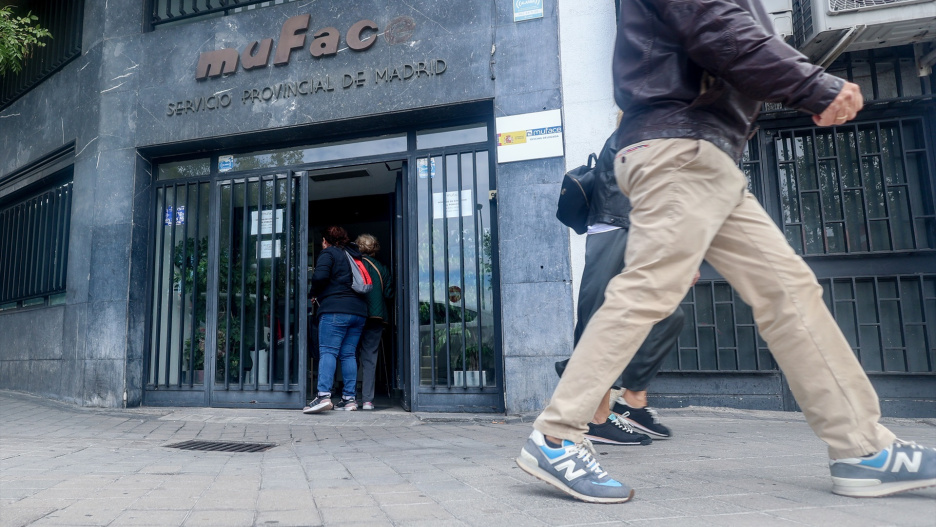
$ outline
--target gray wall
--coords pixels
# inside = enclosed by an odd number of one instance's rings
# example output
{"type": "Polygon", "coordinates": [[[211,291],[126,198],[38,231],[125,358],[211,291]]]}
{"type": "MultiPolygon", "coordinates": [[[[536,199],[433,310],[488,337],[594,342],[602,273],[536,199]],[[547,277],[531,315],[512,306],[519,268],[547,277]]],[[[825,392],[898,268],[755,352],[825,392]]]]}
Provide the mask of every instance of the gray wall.
{"type": "MultiPolygon", "coordinates": [[[[66,306],[0,314],[0,335],[17,335],[0,349],[0,386],[97,406],[121,406],[125,393],[129,406],[141,403],[144,346],[151,170],[138,148],[170,144],[212,138],[215,148],[241,143],[245,134],[281,129],[295,130],[290,140],[316,142],[324,137],[306,125],[479,100],[493,100],[497,116],[561,108],[556,3],[547,1],[545,18],[514,24],[510,0],[467,0],[454,9],[449,3],[425,0],[411,2],[347,0],[338,8],[323,2],[298,2],[142,33],[142,1],[110,0],[104,9],[99,2],[86,2],[82,56],[0,113],[0,178],[68,143],[75,142],[74,199],[70,244],[66,306]],[[357,20],[371,18],[384,30],[395,17],[410,16],[416,24],[410,41],[391,45],[383,36],[367,52],[342,51],[337,56],[315,59],[306,50],[293,50],[288,66],[268,67],[196,82],[195,68],[200,52],[232,47],[242,51],[248,42],[271,37],[278,42],[283,21],[301,13],[311,13],[310,32],[331,25],[343,33],[357,20]],[[445,59],[448,68],[443,75],[342,89],[340,75],[434,59],[445,59]],[[242,103],[243,90],[320,77],[329,74],[336,90],[267,102],[242,103]],[[168,116],[168,104],[222,93],[233,95],[229,108],[168,116]],[[27,343],[49,340],[34,355],[27,343]]],[[[498,167],[500,248],[502,297],[507,411],[528,412],[543,407],[555,383],[551,363],[571,350],[572,314],[568,235],[551,216],[564,166],[562,158],[505,164],[498,167]]]]}

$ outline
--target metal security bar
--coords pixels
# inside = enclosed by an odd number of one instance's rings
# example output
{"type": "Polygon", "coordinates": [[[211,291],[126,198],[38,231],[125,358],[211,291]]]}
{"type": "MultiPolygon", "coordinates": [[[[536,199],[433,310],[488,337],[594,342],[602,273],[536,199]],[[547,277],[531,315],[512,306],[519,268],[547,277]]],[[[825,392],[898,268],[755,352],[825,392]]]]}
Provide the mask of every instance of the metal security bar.
{"type": "MultiPolygon", "coordinates": [[[[905,276],[829,278],[820,280],[826,304],[865,370],[874,373],[892,372],[927,373],[936,371],[936,274],[905,276]]],[[[675,351],[668,356],[663,367],[664,371],[760,371],[777,369],[768,347],[758,334],[751,310],[725,281],[698,282],[681,304],[687,317],[675,351]]]]}
{"type": "Polygon", "coordinates": [[[28,7],[17,11],[16,14],[24,16],[28,10],[38,17],[38,23],[52,33],[52,39],[43,39],[44,47],[33,46],[28,57],[24,61],[22,70],[17,73],[8,73],[0,77],[0,110],[8,106],[19,97],[51,75],[67,63],[81,54],[81,47],[84,4],[84,0],[45,0],[28,2],[28,7]]]}
{"type": "Polygon", "coordinates": [[[812,34],[813,30],[812,0],[792,0],[793,35],[795,47],[799,48],[804,44],[806,36],[812,34]]]}
{"type": "Polygon", "coordinates": [[[714,370],[719,371],[750,371],[773,370],[777,367],[764,341],[760,338],[755,325],[751,308],[740,299],[730,285],[722,281],[699,281],[689,292],[681,305],[686,315],[682,333],[679,338],[677,353],[670,353],[663,368],[672,371],[714,370]]]}
{"type": "Polygon", "coordinates": [[[198,181],[161,186],[156,189],[154,267],[154,274],[151,354],[147,382],[150,386],[181,388],[204,384],[204,377],[207,343],[211,341],[207,332],[207,301],[209,256],[208,235],[208,213],[209,183],[198,181]]]}
{"type": "Polygon", "coordinates": [[[936,274],[907,276],[842,278],[821,281],[826,302],[866,371],[921,373],[936,371],[936,274]]]}
{"type": "Polygon", "coordinates": [[[488,151],[484,150],[441,155],[417,159],[417,191],[419,207],[418,230],[419,258],[419,384],[435,388],[455,387],[465,389],[496,386],[494,309],[491,243],[492,216],[488,193],[490,183],[488,151]]]}
{"type": "Polygon", "coordinates": [[[781,130],[774,137],[783,229],[788,240],[799,254],[808,255],[847,253],[888,253],[936,248],[936,215],[931,170],[927,155],[927,142],[922,118],[911,118],[817,129],[813,128],[781,130]]]}
{"type": "Polygon", "coordinates": [[[264,7],[291,2],[296,0],[147,0],[151,26],[155,27],[164,24],[181,21],[191,21],[195,19],[216,16],[223,16],[246,9],[252,9],[258,7],[264,7]]]}
{"type": "MultiPolygon", "coordinates": [[[[919,77],[913,46],[904,45],[842,53],[828,68],[826,72],[859,85],[865,102],[883,107],[901,107],[911,100],[931,100],[936,86],[936,72],[924,77],[919,77]]],[[[764,103],[763,110],[765,116],[777,115],[777,112],[800,115],[797,111],[786,107],[781,103],[764,103]]],[[[793,35],[801,39],[803,34],[796,28],[793,35]]],[[[796,18],[796,1],[794,0],[794,25],[796,18]]]]}
{"type": "Polygon", "coordinates": [[[214,390],[248,390],[293,391],[299,381],[298,347],[296,337],[296,315],[305,296],[296,294],[298,275],[298,196],[297,179],[286,174],[281,174],[220,182],[219,261],[217,303],[217,349],[214,390]]]}
{"type": "Polygon", "coordinates": [[[64,292],[66,288],[66,272],[73,183],[68,182],[0,210],[0,304],[9,304],[28,299],[64,292]]]}

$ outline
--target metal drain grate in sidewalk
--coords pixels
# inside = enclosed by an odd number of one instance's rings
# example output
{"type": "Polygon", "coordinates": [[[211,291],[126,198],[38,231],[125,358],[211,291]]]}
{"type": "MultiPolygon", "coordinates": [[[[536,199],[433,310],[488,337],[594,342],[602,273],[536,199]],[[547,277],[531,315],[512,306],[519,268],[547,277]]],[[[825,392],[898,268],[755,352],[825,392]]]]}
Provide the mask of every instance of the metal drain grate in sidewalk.
{"type": "Polygon", "coordinates": [[[167,445],[167,448],[174,448],[188,450],[226,452],[246,453],[263,452],[277,445],[273,443],[255,443],[233,442],[211,441],[197,441],[193,440],[175,444],[167,445]]]}

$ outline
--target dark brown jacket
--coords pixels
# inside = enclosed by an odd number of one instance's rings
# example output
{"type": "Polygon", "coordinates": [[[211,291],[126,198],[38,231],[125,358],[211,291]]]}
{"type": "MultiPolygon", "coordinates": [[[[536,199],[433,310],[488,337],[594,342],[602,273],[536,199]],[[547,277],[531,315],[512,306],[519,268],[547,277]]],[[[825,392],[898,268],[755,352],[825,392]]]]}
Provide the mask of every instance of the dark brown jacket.
{"type": "Polygon", "coordinates": [[[759,0],[621,0],[613,64],[615,99],[623,114],[618,134],[618,147],[656,138],[690,138],[710,141],[736,160],[740,157],[762,101],[781,102],[787,106],[815,114],[821,113],[842,89],[844,80],[827,74],[773,34],[771,21],[759,0]]]}

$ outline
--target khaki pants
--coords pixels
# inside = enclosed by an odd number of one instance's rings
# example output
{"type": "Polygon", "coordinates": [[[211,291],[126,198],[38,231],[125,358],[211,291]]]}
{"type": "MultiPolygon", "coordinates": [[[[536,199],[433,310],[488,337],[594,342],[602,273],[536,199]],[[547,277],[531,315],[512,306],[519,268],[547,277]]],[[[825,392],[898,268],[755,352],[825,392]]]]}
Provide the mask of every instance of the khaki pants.
{"type": "Polygon", "coordinates": [[[549,403],[533,427],[547,435],[580,442],[603,394],[629,362],[653,325],[674,311],[688,291],[692,277],[704,258],[723,276],[752,308],[758,329],[789,382],[792,391],[813,431],[828,444],[831,458],[853,457],[876,452],[893,443],[894,435],[878,423],[880,412],[877,394],[824,303],[821,289],[809,267],[794,253],[781,232],[747,189],[747,180],[730,157],[709,142],[685,139],[657,139],[625,147],[614,162],[618,184],[633,204],[625,270],[608,284],[603,305],[590,320],[549,403]]]}

